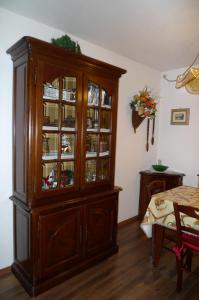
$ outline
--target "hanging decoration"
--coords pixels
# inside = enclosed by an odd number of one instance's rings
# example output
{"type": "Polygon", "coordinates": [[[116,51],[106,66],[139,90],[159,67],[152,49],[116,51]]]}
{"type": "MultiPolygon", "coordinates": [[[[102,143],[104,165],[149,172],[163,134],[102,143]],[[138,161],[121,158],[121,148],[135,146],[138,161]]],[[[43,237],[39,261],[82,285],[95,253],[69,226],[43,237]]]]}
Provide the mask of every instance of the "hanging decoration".
{"type": "Polygon", "coordinates": [[[132,124],[134,129],[134,133],[136,130],[146,117],[147,119],[147,135],[146,150],[148,153],[149,147],[149,136],[150,124],[150,120],[152,120],[152,132],[151,143],[153,146],[154,142],[155,121],[155,117],[157,110],[157,102],[153,96],[151,95],[151,91],[146,88],[142,89],[144,90],[139,91],[139,94],[134,95],[133,98],[130,103],[130,106],[132,110],[132,124]]]}
{"type": "Polygon", "coordinates": [[[177,76],[178,77],[174,80],[172,80],[168,79],[166,75],[163,75],[163,78],[167,80],[169,82],[176,82],[175,88],[176,86],[177,90],[178,88],[185,87],[186,91],[192,94],[199,94],[199,67],[193,67],[199,57],[199,54],[198,54],[191,65],[190,65],[184,73],[177,76]]]}

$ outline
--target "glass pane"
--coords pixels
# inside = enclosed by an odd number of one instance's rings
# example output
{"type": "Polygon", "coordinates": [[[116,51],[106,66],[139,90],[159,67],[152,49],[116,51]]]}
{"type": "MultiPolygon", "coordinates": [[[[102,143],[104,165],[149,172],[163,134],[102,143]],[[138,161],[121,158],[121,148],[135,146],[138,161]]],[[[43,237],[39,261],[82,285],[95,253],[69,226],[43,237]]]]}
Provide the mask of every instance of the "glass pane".
{"type": "Polygon", "coordinates": [[[99,126],[99,116],[98,109],[88,108],[87,113],[87,129],[90,130],[98,130],[99,126]]]}
{"type": "Polygon", "coordinates": [[[70,129],[68,130],[74,129],[75,131],[75,124],[76,110],[75,106],[69,105],[63,105],[62,110],[62,127],[66,128],[64,129],[70,129]]]}
{"type": "Polygon", "coordinates": [[[102,94],[101,101],[101,105],[105,107],[109,107],[110,108],[112,104],[112,96],[109,96],[106,91],[106,90],[102,88],[102,94]]]}
{"type": "Polygon", "coordinates": [[[53,130],[54,129],[58,130],[58,104],[53,103],[49,103],[45,102],[43,106],[43,126],[47,129],[53,130]],[[49,127],[51,128],[48,128],[49,127]]]}
{"type": "Polygon", "coordinates": [[[90,81],[89,80],[88,87],[88,105],[99,105],[99,86],[96,84],[90,81]]]}
{"type": "Polygon", "coordinates": [[[63,100],[68,101],[75,102],[76,98],[76,78],[74,77],[64,77],[62,81],[63,86],[62,99],[63,100]]]}
{"type": "Polygon", "coordinates": [[[96,134],[87,134],[86,137],[86,157],[95,157],[97,156],[98,146],[98,135],[96,134]]]}
{"type": "Polygon", "coordinates": [[[103,156],[110,155],[110,138],[109,134],[104,134],[100,136],[100,143],[99,148],[100,154],[98,155],[103,156]]]}
{"type": "Polygon", "coordinates": [[[86,167],[85,178],[86,182],[91,182],[96,181],[96,160],[87,160],[86,163],[86,167]]]}
{"type": "Polygon", "coordinates": [[[99,162],[98,178],[98,180],[105,180],[109,179],[109,175],[110,167],[109,159],[100,159],[99,162]]]}
{"type": "Polygon", "coordinates": [[[42,136],[43,150],[42,159],[44,160],[48,160],[57,159],[58,157],[58,134],[54,133],[44,133],[42,136]]]}
{"type": "Polygon", "coordinates": [[[45,82],[43,85],[43,98],[45,99],[58,100],[59,98],[59,80],[58,78],[53,81],[51,82],[45,82]]]}
{"type": "Polygon", "coordinates": [[[60,188],[63,188],[74,184],[74,162],[63,162],[61,165],[61,177],[60,188]]]}
{"type": "Polygon", "coordinates": [[[101,116],[100,125],[100,129],[104,129],[104,131],[110,131],[111,129],[111,111],[103,109],[102,111],[101,109],[101,116]]]}
{"type": "Polygon", "coordinates": [[[67,158],[74,158],[74,151],[75,139],[75,135],[73,134],[62,134],[61,143],[61,157],[62,159],[67,158]]]}
{"type": "Polygon", "coordinates": [[[43,165],[43,169],[42,184],[42,190],[56,189],[57,187],[57,163],[47,163],[43,165]]]}

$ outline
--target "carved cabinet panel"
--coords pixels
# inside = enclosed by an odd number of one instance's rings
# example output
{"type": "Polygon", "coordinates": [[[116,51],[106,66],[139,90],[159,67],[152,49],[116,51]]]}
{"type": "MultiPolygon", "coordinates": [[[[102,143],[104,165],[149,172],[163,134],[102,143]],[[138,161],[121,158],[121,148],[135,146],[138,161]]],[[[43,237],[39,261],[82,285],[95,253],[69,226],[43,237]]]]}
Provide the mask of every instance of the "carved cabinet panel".
{"type": "Polygon", "coordinates": [[[86,207],[86,251],[87,255],[92,254],[108,247],[115,243],[116,238],[116,234],[114,225],[117,219],[117,203],[114,198],[110,198],[91,204],[86,207]]]}
{"type": "Polygon", "coordinates": [[[44,277],[48,276],[50,274],[58,272],[63,269],[69,266],[73,263],[78,262],[81,258],[82,229],[82,208],[75,208],[73,209],[66,209],[60,212],[60,211],[42,216],[39,217],[40,235],[40,250],[41,264],[41,276],[44,277]]]}

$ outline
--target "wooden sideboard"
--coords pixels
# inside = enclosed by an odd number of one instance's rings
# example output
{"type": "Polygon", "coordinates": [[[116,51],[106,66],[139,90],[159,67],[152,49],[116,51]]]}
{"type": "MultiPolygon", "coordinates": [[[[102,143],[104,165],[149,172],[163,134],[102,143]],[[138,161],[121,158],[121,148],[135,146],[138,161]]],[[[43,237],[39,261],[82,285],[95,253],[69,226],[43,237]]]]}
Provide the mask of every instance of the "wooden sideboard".
{"type": "Polygon", "coordinates": [[[183,184],[183,176],[185,176],[185,174],[172,171],[162,172],[157,172],[149,170],[145,170],[140,172],[140,187],[139,208],[139,212],[138,217],[141,221],[142,220],[144,216],[150,200],[147,193],[147,190],[146,186],[150,183],[155,180],[161,180],[166,182],[166,190],[168,190],[174,188],[183,184]]]}

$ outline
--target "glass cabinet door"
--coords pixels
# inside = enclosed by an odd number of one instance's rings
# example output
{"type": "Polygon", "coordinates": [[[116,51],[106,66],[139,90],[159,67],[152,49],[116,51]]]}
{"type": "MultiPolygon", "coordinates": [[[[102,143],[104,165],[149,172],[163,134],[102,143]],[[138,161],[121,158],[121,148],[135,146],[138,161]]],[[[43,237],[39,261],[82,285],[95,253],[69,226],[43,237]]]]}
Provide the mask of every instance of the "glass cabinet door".
{"type": "Polygon", "coordinates": [[[84,182],[89,184],[94,183],[102,183],[110,180],[110,161],[111,157],[112,131],[112,93],[107,90],[102,83],[92,80],[88,80],[87,85],[88,85],[87,94],[86,110],[85,139],[85,167],[84,182]]]}
{"type": "Polygon", "coordinates": [[[42,97],[41,101],[43,109],[42,110],[42,132],[40,138],[42,146],[41,152],[41,157],[42,163],[39,168],[41,173],[40,190],[44,192],[54,190],[66,191],[74,187],[78,188],[79,181],[77,155],[78,151],[77,147],[80,134],[79,126],[79,122],[77,118],[78,104],[80,100],[78,98],[80,93],[77,89],[77,85],[81,86],[81,79],[79,74],[74,75],[73,73],[68,70],[58,69],[54,66],[46,65],[43,72],[43,82],[42,97]],[[54,77],[53,73],[56,74],[54,77]]]}

